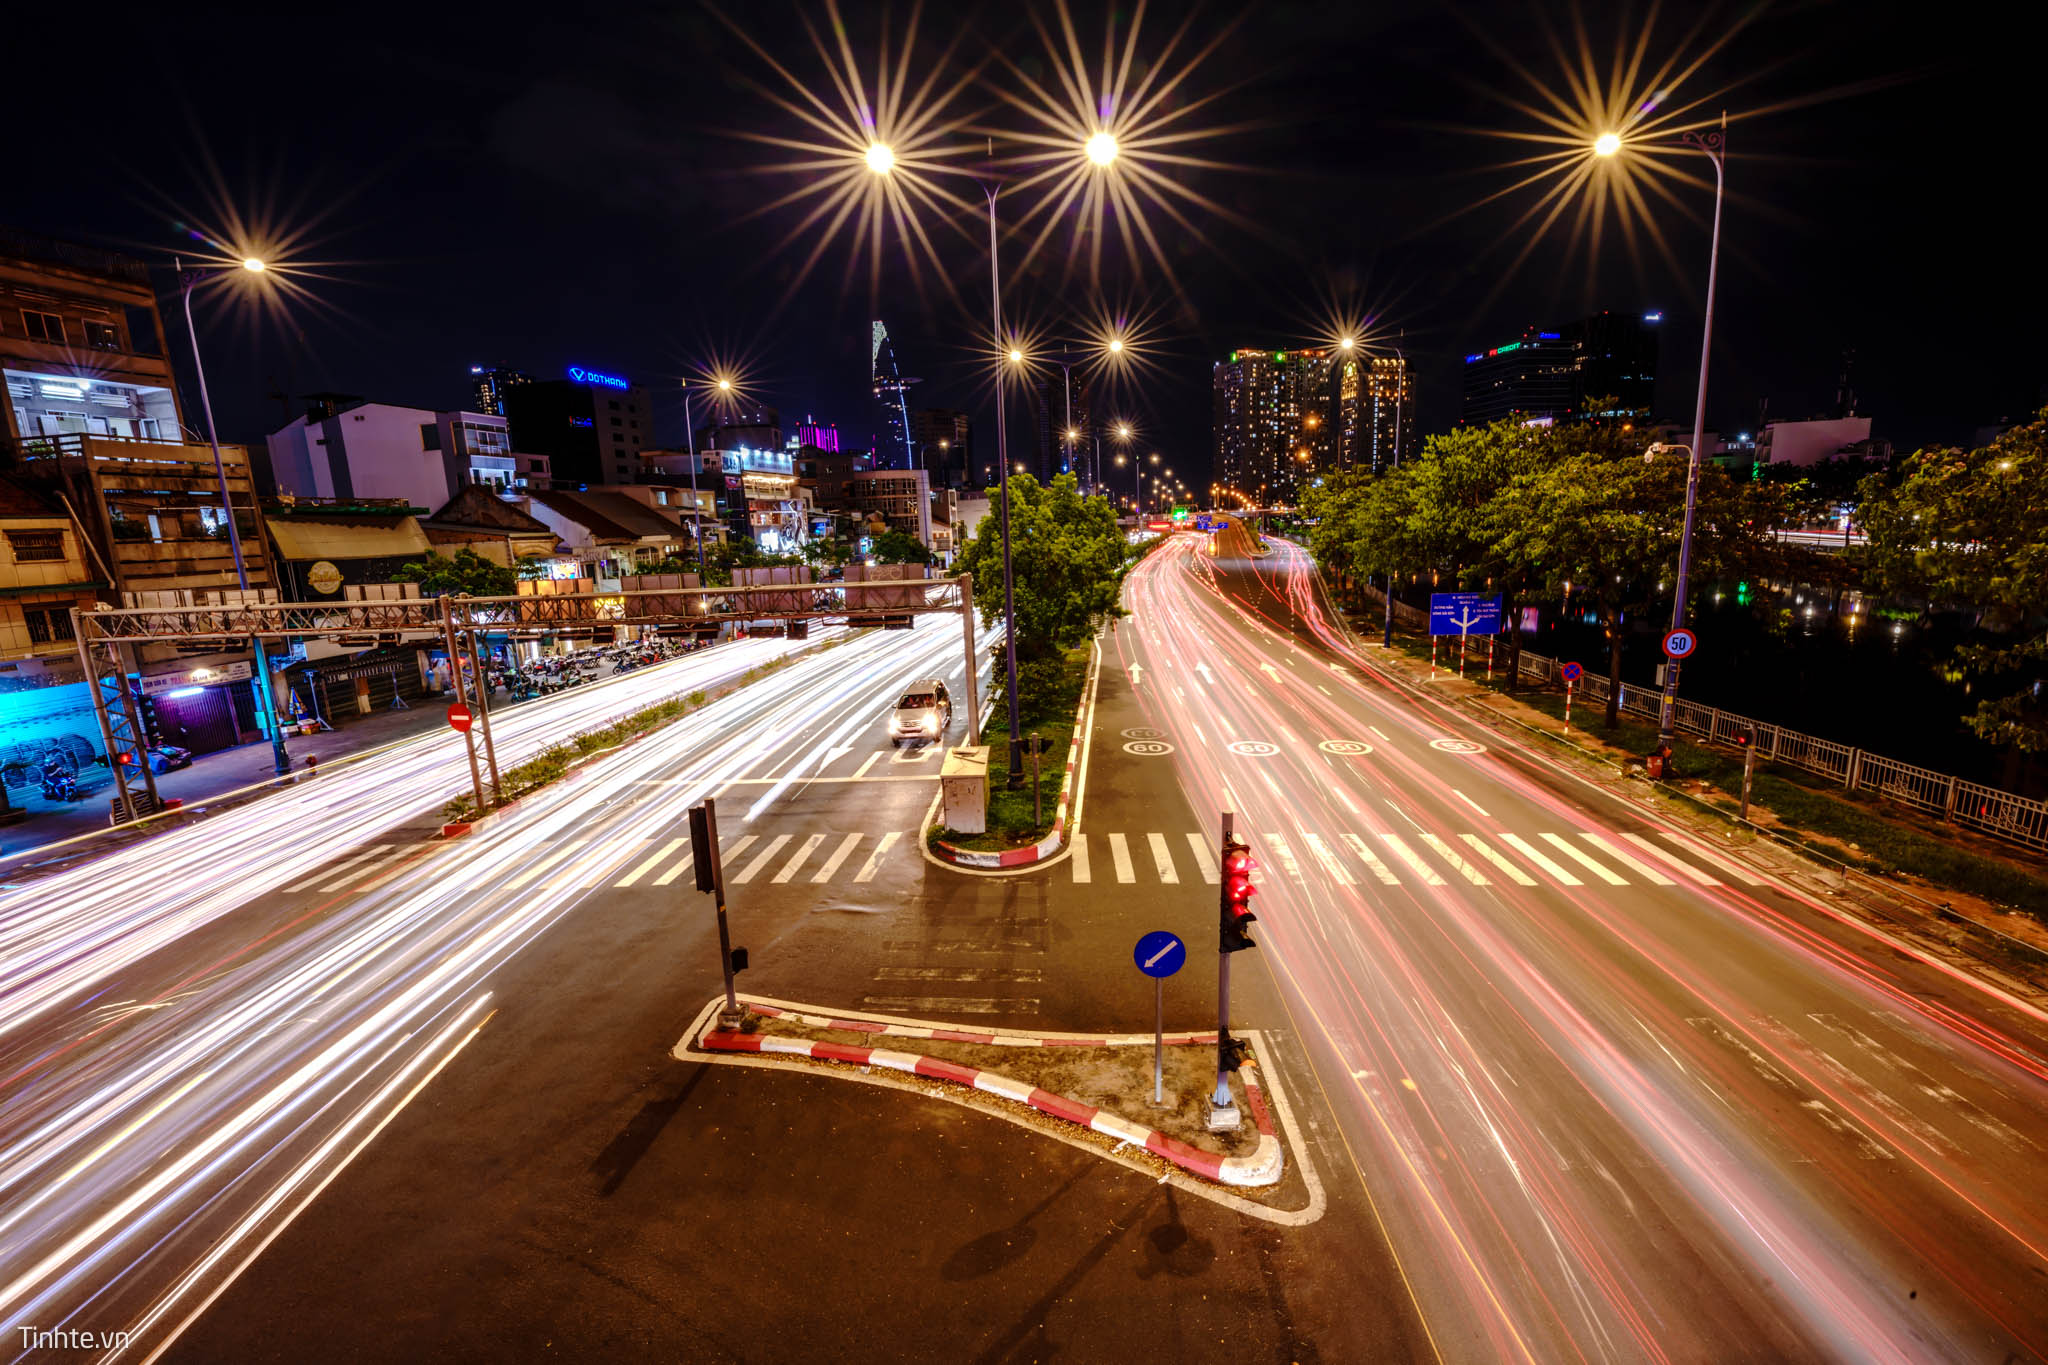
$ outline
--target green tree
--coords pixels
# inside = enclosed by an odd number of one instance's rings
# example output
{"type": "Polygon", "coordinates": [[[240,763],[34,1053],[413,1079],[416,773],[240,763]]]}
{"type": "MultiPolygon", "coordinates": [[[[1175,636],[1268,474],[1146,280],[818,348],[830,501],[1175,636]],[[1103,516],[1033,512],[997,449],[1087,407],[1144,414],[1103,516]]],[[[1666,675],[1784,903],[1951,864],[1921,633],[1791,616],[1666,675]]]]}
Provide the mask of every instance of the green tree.
{"type": "MultiPolygon", "coordinates": [[[[1615,429],[1576,425],[1551,429],[1544,441],[1553,457],[1540,469],[1518,476],[1500,498],[1493,513],[1500,535],[1495,547],[1510,571],[1555,593],[1569,585],[1572,597],[1596,610],[1609,641],[1607,727],[1619,724],[1620,670],[1625,619],[1646,610],[1664,614],[1674,580],[1683,523],[1688,460],[1683,450],[1642,455],[1615,429]]],[[[1692,586],[1699,589],[1716,578],[1768,570],[1775,557],[1766,536],[1776,522],[1776,503],[1709,463],[1700,472],[1690,570],[1692,586]]]]}
{"type": "MultiPolygon", "coordinates": [[[[1505,620],[1512,621],[1526,598],[1546,585],[1542,567],[1504,548],[1514,528],[1512,504],[1503,496],[1516,481],[1540,475],[1557,460],[1557,441],[1549,431],[1505,421],[1428,437],[1421,458],[1403,466],[1414,490],[1408,516],[1408,540],[1439,570],[1464,589],[1500,592],[1505,620]]],[[[1518,681],[1520,632],[1511,628],[1508,633],[1507,681],[1512,690],[1518,681]]],[[[1574,435],[1597,436],[1599,429],[1586,428],[1574,435]]]]}
{"type": "MultiPolygon", "coordinates": [[[[1037,660],[1086,643],[1105,620],[1124,614],[1117,604],[1127,546],[1109,502],[1101,497],[1082,498],[1073,475],[1061,474],[1047,486],[1024,474],[1010,479],[1010,523],[1018,657],[1022,660],[1037,660]]],[[[1003,615],[1002,539],[999,516],[987,517],[961,554],[959,567],[973,575],[976,602],[985,626],[993,626],[1003,615]]],[[[1001,490],[992,488],[988,495],[999,502],[1001,490]]]]}
{"type": "Polygon", "coordinates": [[[929,565],[933,557],[928,549],[911,534],[892,528],[875,537],[871,542],[870,557],[876,564],[904,564],[929,565]]]}
{"type": "Polygon", "coordinates": [[[392,575],[392,581],[417,583],[423,596],[433,597],[452,594],[466,594],[474,596],[511,596],[517,591],[514,571],[489,561],[468,548],[462,548],[451,558],[434,552],[400,566],[392,575]]]}
{"type": "Polygon", "coordinates": [[[1895,487],[1874,475],[1864,481],[1861,520],[1869,540],[1861,557],[1873,579],[1888,591],[1924,594],[1931,603],[1975,611],[1993,641],[1965,644],[1954,661],[1967,678],[1998,694],[1981,700],[1966,721],[1985,740],[2031,754],[2048,750],[2048,601],[2048,408],[2031,422],[2010,430],[1979,450],[1940,449],[1918,452],[1903,463],[1895,487]]]}

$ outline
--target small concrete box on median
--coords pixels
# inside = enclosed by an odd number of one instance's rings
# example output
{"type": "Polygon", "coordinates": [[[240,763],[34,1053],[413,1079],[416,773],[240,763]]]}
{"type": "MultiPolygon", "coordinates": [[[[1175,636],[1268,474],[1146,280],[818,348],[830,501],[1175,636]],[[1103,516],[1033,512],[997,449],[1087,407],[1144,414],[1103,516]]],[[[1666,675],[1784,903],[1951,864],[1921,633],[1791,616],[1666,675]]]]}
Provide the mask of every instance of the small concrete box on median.
{"type": "Polygon", "coordinates": [[[952,747],[946,753],[941,772],[942,818],[944,827],[960,834],[980,834],[986,832],[986,810],[988,786],[989,745],[952,747]]]}

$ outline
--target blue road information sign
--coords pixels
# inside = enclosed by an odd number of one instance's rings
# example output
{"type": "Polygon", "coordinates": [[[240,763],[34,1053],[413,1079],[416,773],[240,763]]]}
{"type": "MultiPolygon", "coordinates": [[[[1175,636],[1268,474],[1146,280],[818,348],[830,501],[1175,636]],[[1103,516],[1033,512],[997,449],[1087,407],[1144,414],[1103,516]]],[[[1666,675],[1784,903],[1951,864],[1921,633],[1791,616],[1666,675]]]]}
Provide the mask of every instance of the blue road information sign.
{"type": "Polygon", "coordinates": [[[1565,662],[1560,669],[1560,675],[1563,681],[1574,686],[1581,681],[1584,675],[1584,670],[1582,664],[1575,662],[1565,662]]]}
{"type": "Polygon", "coordinates": [[[1686,658],[1696,650],[1698,643],[1697,635],[1689,629],[1681,628],[1669,631],[1663,641],[1663,651],[1671,660],[1681,660],[1686,658]]]}
{"type": "Polygon", "coordinates": [[[1454,635],[1489,635],[1499,633],[1502,623],[1502,598],[1497,595],[1490,596],[1476,593],[1432,593],[1431,598],[1429,633],[1433,636],[1454,635]]]}
{"type": "Polygon", "coordinates": [[[1156,979],[1174,975],[1186,961],[1185,943],[1171,931],[1150,931],[1139,939],[1134,949],[1134,960],[1141,972],[1156,979]]]}

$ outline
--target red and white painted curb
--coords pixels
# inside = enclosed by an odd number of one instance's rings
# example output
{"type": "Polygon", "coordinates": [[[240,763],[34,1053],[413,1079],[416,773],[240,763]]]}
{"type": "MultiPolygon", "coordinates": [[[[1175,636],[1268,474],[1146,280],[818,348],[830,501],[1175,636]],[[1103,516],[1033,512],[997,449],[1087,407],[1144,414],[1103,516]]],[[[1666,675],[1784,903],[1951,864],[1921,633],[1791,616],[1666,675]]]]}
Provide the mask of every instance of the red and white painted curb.
{"type": "Polygon", "coordinates": [[[1077,710],[1053,824],[1049,834],[1033,845],[997,852],[962,850],[942,840],[933,840],[931,847],[939,858],[959,866],[983,869],[1007,869],[1028,865],[1051,857],[1063,847],[1078,762],[1094,706],[1100,655],[1098,649],[1091,661],[1089,678],[1077,710]]]}
{"type": "MultiPolygon", "coordinates": [[[[747,1011],[764,1016],[787,1019],[815,1028],[890,1036],[1022,1048],[1071,1047],[1125,1047],[1152,1044],[1154,1034],[1081,1036],[1077,1035],[1032,1036],[1013,1033],[986,1032],[883,1022],[873,1019],[839,1018],[766,1005],[748,998],[747,1011]]],[[[1214,1045],[1217,1040],[1214,1031],[1163,1035],[1166,1046],[1214,1045]]]]}
{"type": "MultiPolygon", "coordinates": [[[[700,1045],[713,1051],[780,1054],[894,1070],[933,1080],[949,1082],[1020,1103],[1049,1116],[1079,1125],[1152,1153],[1193,1174],[1233,1187],[1260,1187],[1278,1184],[1283,1170],[1283,1150],[1256,1078],[1255,1064],[1247,1060],[1239,1072],[1259,1134],[1257,1149],[1250,1156],[1226,1157],[1201,1150],[1102,1109],[1063,1097],[995,1073],[912,1053],[765,1034],[748,1034],[712,1029],[700,1036],[700,1045]]],[[[971,1041],[976,1036],[929,1029],[926,1036],[971,1041]]],[[[1047,1039],[1041,1045],[1054,1045],[1064,1040],[1047,1039]]]]}

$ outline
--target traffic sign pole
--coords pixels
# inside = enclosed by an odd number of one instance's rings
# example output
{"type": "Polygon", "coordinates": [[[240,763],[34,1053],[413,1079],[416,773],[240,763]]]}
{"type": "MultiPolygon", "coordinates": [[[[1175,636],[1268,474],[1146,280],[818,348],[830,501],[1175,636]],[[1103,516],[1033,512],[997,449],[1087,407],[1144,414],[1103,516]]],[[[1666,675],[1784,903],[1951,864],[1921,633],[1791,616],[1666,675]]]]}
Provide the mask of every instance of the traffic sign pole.
{"type": "Polygon", "coordinates": [[[1185,959],[1187,946],[1180,938],[1169,931],[1155,930],[1141,936],[1134,949],[1134,960],[1141,972],[1155,979],[1155,1046],[1154,1107],[1163,1107],[1163,978],[1178,972],[1185,959]]]}
{"type": "Polygon", "coordinates": [[[1163,977],[1155,977],[1155,1080],[1153,1105],[1163,1108],[1163,977]]]}
{"type": "MultiPolygon", "coordinates": [[[[1238,1116],[1229,1084],[1230,1048],[1228,1036],[1230,953],[1219,951],[1219,1013],[1216,1085],[1211,1097],[1209,1127],[1211,1131],[1236,1128],[1238,1116]]],[[[1219,911],[1222,918],[1227,919],[1230,913],[1228,876],[1219,879],[1219,911]]],[[[1227,846],[1234,835],[1234,814],[1225,810],[1221,815],[1222,845],[1227,846]]]]}
{"type": "MultiPolygon", "coordinates": [[[[466,719],[468,711],[451,608],[452,600],[444,596],[442,600],[445,645],[450,667],[450,675],[456,696],[456,705],[462,708],[466,719]]],[[[476,813],[479,818],[491,809],[486,801],[478,763],[475,742],[466,723],[456,726],[463,736],[468,762],[472,777],[476,813]]],[[[454,713],[451,708],[451,724],[454,724],[454,713]]]]}

